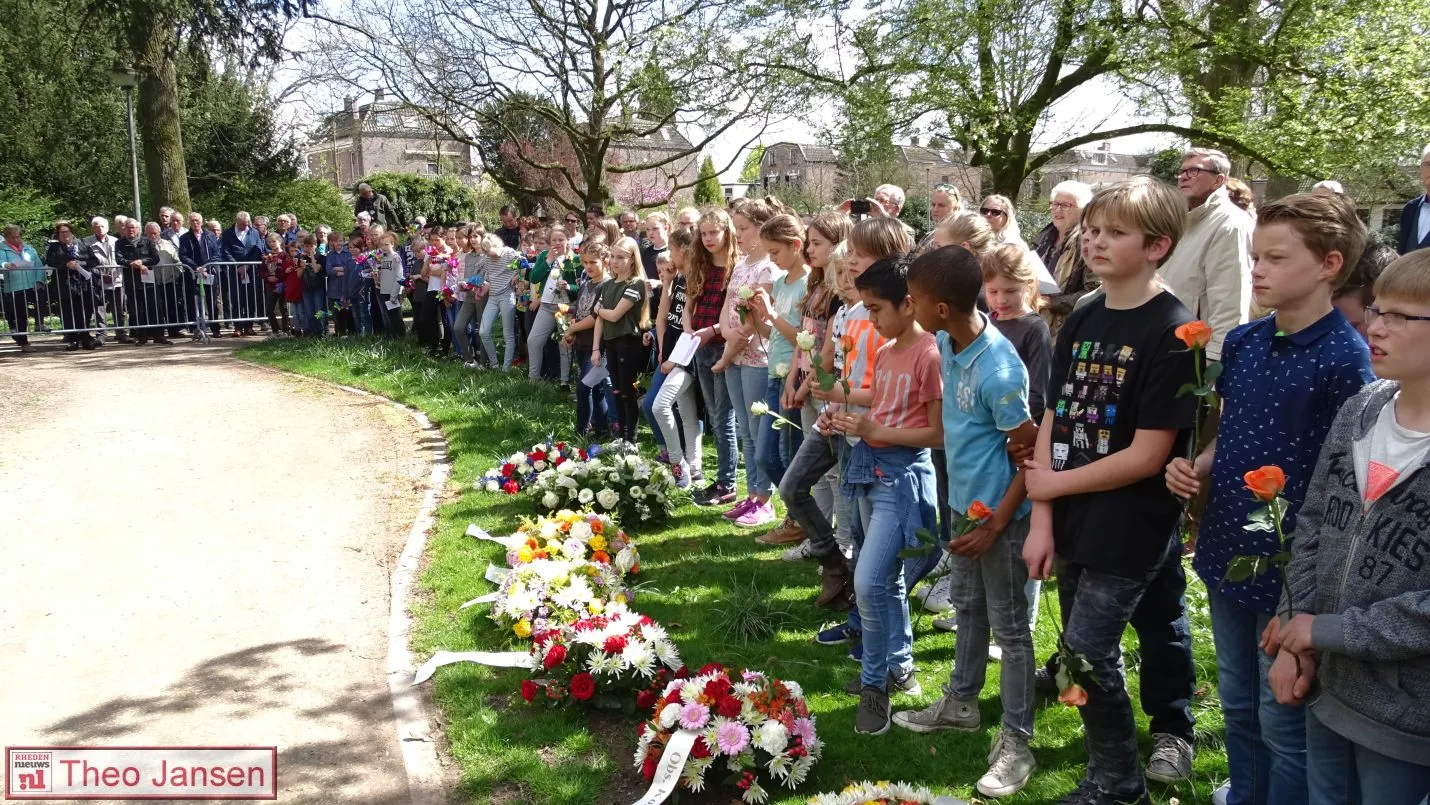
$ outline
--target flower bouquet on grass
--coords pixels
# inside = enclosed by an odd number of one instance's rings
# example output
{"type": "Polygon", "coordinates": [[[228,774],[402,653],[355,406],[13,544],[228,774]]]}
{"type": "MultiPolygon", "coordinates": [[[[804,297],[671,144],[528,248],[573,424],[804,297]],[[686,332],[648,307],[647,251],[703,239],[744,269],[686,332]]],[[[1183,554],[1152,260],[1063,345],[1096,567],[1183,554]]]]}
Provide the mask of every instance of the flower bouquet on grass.
{"type": "Polygon", "coordinates": [[[587,703],[599,708],[635,712],[638,696],[665,668],[666,682],[681,665],[679,654],[664,628],[622,604],[610,604],[603,614],[585,617],[560,627],[532,634],[532,670],[539,678],[522,680],[521,695],[526,702],[533,702],[544,691],[546,700],[554,704],[564,704],[570,701],[587,703]]]}
{"type": "Polygon", "coordinates": [[[527,487],[539,510],[549,512],[572,506],[590,507],[617,517],[623,524],[655,522],[669,516],[673,506],[671,496],[675,488],[675,481],[666,466],[641,457],[629,443],[617,441],[598,451],[593,450],[589,460],[565,462],[539,473],[527,487]]]}
{"type": "Polygon", "coordinates": [[[946,795],[934,795],[927,788],[901,782],[880,781],[876,782],[864,781],[851,784],[838,793],[822,794],[808,799],[809,805],[962,805],[962,801],[946,795]]]}
{"type": "Polygon", "coordinates": [[[579,560],[544,558],[521,564],[507,572],[502,579],[489,615],[502,629],[510,629],[518,638],[525,639],[538,632],[543,632],[591,615],[603,613],[609,604],[626,604],[631,597],[614,566],[579,560]]]}
{"type": "Polygon", "coordinates": [[[746,671],[734,682],[720,665],[709,665],[692,678],[672,680],[653,704],[651,719],[642,724],[634,764],[655,789],[677,784],[672,775],[679,774],[678,785],[697,792],[704,790],[712,766],[721,781],[736,786],[744,803],[764,803],[770,797],[765,785],[795,788],[804,781],[823,750],[800,687],[794,682],[772,679],[760,672],[746,671]],[[678,771],[661,758],[672,751],[687,758],[678,771]]]}
{"type": "Polygon", "coordinates": [[[555,442],[549,437],[545,442],[535,445],[527,452],[515,453],[498,466],[488,470],[474,485],[476,489],[489,492],[502,492],[513,495],[525,488],[536,479],[541,472],[561,465],[569,461],[585,461],[588,457],[587,451],[572,447],[564,442],[555,442]]]}
{"type": "Polygon", "coordinates": [[[610,516],[587,511],[578,512],[564,508],[551,516],[538,516],[532,520],[524,518],[516,533],[506,537],[491,537],[482,532],[478,534],[505,547],[507,565],[513,568],[535,560],[552,558],[587,561],[598,564],[613,565],[621,576],[638,573],[640,559],[634,543],[610,516]]]}

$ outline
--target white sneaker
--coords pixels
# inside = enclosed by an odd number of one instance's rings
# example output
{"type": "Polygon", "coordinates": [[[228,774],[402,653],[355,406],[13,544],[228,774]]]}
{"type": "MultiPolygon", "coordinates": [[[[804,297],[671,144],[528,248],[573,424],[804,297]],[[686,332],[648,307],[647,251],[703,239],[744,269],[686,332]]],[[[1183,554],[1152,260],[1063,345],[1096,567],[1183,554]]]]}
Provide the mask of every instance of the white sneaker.
{"type": "Polygon", "coordinates": [[[1036,762],[1028,746],[1028,739],[1020,734],[1001,731],[994,739],[995,756],[987,773],[976,782],[976,789],[987,797],[1002,797],[1011,795],[1021,790],[1026,784],[1036,766],[1036,762]]]}
{"type": "Polygon", "coordinates": [[[1213,791],[1211,797],[1212,805],[1227,805],[1228,800],[1231,787],[1229,780],[1213,791]]]}
{"type": "Polygon", "coordinates": [[[811,556],[811,542],[807,538],[800,543],[786,550],[782,556],[783,561],[799,561],[807,559],[811,556]]]}
{"type": "Polygon", "coordinates": [[[945,574],[934,581],[932,585],[926,584],[920,586],[922,606],[925,610],[935,614],[943,614],[953,609],[950,596],[951,575],[945,574]]]}
{"type": "Polygon", "coordinates": [[[956,632],[957,628],[956,614],[950,611],[946,617],[936,618],[931,622],[936,630],[947,632],[956,632]]]}
{"type": "Polygon", "coordinates": [[[1001,662],[1002,658],[1002,652],[1000,647],[995,643],[989,643],[988,657],[991,662],[1001,662]]]}

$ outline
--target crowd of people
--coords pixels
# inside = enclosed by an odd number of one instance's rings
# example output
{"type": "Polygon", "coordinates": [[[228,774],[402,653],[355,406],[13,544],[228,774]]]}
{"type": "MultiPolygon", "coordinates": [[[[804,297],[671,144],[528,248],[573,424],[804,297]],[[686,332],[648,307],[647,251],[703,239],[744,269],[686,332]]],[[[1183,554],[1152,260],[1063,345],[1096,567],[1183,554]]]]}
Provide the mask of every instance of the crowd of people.
{"type": "MultiPolygon", "coordinates": [[[[1220,151],[1188,150],[1174,187],[1143,176],[1100,188],[1065,181],[1051,190],[1051,223],[1024,241],[1011,200],[994,194],[967,211],[956,187],[932,187],[933,230],[919,242],[899,219],[905,191],[892,185],[814,216],[800,216],[773,198],[738,199],[726,207],[610,216],[596,208],[547,223],[501,210],[500,225],[400,223],[387,200],[363,187],[352,232],[301,232],[290,215],[269,223],[240,212],[231,228],[174,213],[144,229],[127,219],[116,242],[100,218],[82,243],[61,223],[43,258],[5,230],[6,316],[35,305],[82,282],[93,300],[66,323],[75,349],[94,346],[103,330],[83,331],[100,307],[119,313],[167,256],[212,295],[177,294],[245,334],[258,310],[275,332],[404,335],[403,299],[412,305],[415,336],[435,359],[450,355],[475,370],[524,367],[531,382],[556,381],[573,391],[577,432],[636,441],[644,419],[680,487],[739,527],[763,529],[755,540],[819,564],[819,604],[848,614],[816,638],[858,660],[856,733],[979,729],[987,663],[1000,661],[1000,727],[976,789],[989,798],[1017,793],[1035,772],[1034,709],[1040,692],[1079,706],[1086,734],[1087,773],[1063,803],[1147,803],[1147,779],[1175,783],[1192,775],[1195,671],[1185,600],[1188,520],[1198,521],[1193,567],[1207,585],[1231,780],[1215,793],[1215,803],[1421,803],[1430,788],[1430,539],[1422,535],[1430,490],[1430,358],[1417,346],[1430,315],[1430,211],[1425,196],[1406,206],[1397,250],[1373,244],[1343,189],[1330,183],[1253,208],[1220,151]],[[939,612],[935,627],[956,632],[956,657],[941,696],[924,708],[893,711],[890,697],[922,694],[914,669],[911,605],[939,612]],[[1119,645],[1130,624],[1141,642],[1140,705],[1151,721],[1152,751],[1143,763],[1119,645]],[[1055,579],[1062,634],[1058,653],[1040,664],[1031,641],[1043,580],[1055,579]],[[213,262],[254,264],[263,296],[243,296],[235,275],[205,276],[213,262]],[[1290,553],[1259,508],[1282,500],[1290,553]],[[58,290],[23,272],[42,264],[61,270],[58,290]],[[1243,557],[1264,557],[1259,573],[1232,573],[1243,557]],[[704,438],[714,439],[715,466],[705,465],[704,438]]],[[[129,314],[130,336],[166,343],[142,303],[129,314]]],[[[1430,191],[1430,147],[1420,169],[1430,191]]]]}

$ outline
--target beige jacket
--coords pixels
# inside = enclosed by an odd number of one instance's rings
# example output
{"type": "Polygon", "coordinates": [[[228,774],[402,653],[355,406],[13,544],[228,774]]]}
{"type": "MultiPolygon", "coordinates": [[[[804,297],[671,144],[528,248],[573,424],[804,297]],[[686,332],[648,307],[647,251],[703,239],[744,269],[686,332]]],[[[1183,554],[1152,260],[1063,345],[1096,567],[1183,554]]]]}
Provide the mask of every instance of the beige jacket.
{"type": "Polygon", "coordinates": [[[1189,212],[1187,228],[1173,252],[1159,270],[1159,278],[1196,317],[1207,322],[1213,330],[1213,337],[1207,348],[1208,359],[1219,360],[1222,342],[1231,329],[1248,321],[1252,298],[1250,284],[1251,263],[1250,250],[1254,222],[1249,215],[1233,204],[1224,187],[1214,192],[1205,203],[1189,212]]]}

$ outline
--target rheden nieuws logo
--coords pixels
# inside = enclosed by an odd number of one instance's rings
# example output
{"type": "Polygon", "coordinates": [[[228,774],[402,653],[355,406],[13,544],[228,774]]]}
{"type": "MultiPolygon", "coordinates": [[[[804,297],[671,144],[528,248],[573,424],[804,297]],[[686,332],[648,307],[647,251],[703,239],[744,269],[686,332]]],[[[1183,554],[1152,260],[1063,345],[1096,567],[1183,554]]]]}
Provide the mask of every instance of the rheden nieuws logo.
{"type": "Polygon", "coordinates": [[[273,800],[277,798],[277,747],[6,747],[5,754],[6,781],[5,794],[6,800],[111,799],[184,799],[273,800]]]}

